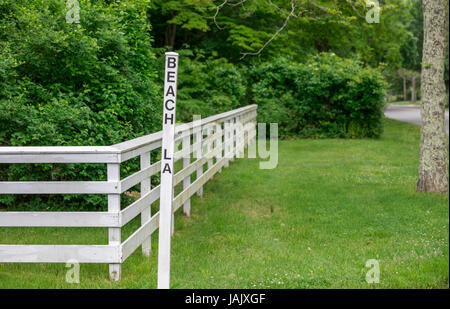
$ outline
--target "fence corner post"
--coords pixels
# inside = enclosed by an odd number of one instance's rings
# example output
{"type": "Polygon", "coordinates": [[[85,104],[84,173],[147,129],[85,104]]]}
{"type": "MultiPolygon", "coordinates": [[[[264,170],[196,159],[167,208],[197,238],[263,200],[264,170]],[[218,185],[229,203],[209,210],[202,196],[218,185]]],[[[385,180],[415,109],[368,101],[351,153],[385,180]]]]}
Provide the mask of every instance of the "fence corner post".
{"type": "MultiPolygon", "coordinates": [[[[121,227],[108,228],[108,241],[110,246],[121,246],[121,227]]],[[[120,208],[120,193],[108,194],[108,213],[119,213],[121,209],[120,208]]],[[[109,181],[120,182],[120,164],[116,163],[107,164],[107,180],[109,181]]],[[[117,282],[120,281],[121,275],[121,263],[114,263],[109,265],[110,279],[117,282]]]]}

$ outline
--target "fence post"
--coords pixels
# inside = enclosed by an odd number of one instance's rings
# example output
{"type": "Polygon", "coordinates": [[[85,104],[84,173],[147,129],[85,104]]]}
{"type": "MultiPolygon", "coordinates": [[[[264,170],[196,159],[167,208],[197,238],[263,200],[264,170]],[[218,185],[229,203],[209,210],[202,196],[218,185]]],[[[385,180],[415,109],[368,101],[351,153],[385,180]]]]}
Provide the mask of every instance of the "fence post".
{"type": "Polygon", "coordinates": [[[235,126],[236,121],[236,117],[233,117],[230,121],[230,161],[234,161],[235,155],[235,150],[236,134],[236,124],[235,126]]]}
{"type": "Polygon", "coordinates": [[[237,116],[234,118],[235,124],[235,142],[233,151],[234,157],[234,158],[238,158],[239,145],[240,139],[239,121],[239,116],[237,116]]]}
{"type": "MultiPolygon", "coordinates": [[[[191,138],[190,134],[183,138],[182,144],[183,154],[184,152],[183,159],[183,168],[189,167],[190,163],[190,151],[191,143],[190,145],[191,138]]],[[[183,210],[186,216],[190,216],[190,198],[185,201],[185,202],[183,206],[183,210]]],[[[191,176],[189,175],[183,179],[183,190],[189,187],[189,186],[191,182],[191,176]]]]}
{"type": "MultiPolygon", "coordinates": [[[[121,209],[120,208],[120,194],[108,194],[108,213],[119,213],[121,209]]],[[[120,181],[120,164],[113,163],[111,164],[107,164],[107,177],[108,181],[120,181]]],[[[108,231],[109,245],[115,245],[120,246],[121,242],[121,227],[116,228],[109,228],[108,231]]],[[[121,264],[109,264],[110,279],[116,281],[120,281],[121,273],[121,264]]]]}
{"type": "MultiPolygon", "coordinates": [[[[203,154],[202,155],[203,147],[202,141],[203,137],[202,128],[201,124],[200,124],[198,129],[195,134],[195,143],[199,143],[200,144],[196,147],[197,149],[195,156],[196,155],[197,160],[202,158],[203,154]]],[[[200,178],[203,173],[203,165],[202,165],[197,169],[196,174],[196,179],[200,178]]],[[[202,186],[198,189],[197,194],[200,197],[204,196],[203,195],[203,186],[202,186]]]]}
{"type": "Polygon", "coordinates": [[[245,143],[244,135],[245,131],[243,128],[243,122],[242,124],[243,115],[239,115],[237,118],[238,136],[239,136],[237,145],[235,146],[237,147],[236,156],[238,158],[243,158],[244,150],[244,141],[245,143]]]}
{"type": "MultiPolygon", "coordinates": [[[[207,145],[207,154],[208,158],[209,158],[207,162],[208,170],[213,166],[213,158],[210,153],[211,152],[214,141],[215,140],[211,140],[207,145]]],[[[207,131],[207,135],[208,139],[213,133],[214,131],[214,129],[212,125],[209,125],[207,131]]],[[[211,179],[213,178],[212,176],[211,179]]]]}
{"type": "MultiPolygon", "coordinates": [[[[219,129],[215,131],[220,131],[221,135],[217,138],[216,143],[216,147],[220,149],[220,150],[216,156],[216,158],[217,162],[221,160],[223,156],[223,151],[224,149],[223,144],[224,146],[223,141],[224,131],[223,131],[221,122],[218,122],[215,127],[219,129]]],[[[222,167],[221,167],[218,172],[222,172],[222,167]]]]}
{"type": "Polygon", "coordinates": [[[257,112],[255,109],[252,113],[255,117],[252,122],[253,124],[253,130],[255,134],[252,140],[252,142],[256,142],[257,138],[257,129],[256,131],[257,123],[257,112]]]}
{"type": "MultiPolygon", "coordinates": [[[[151,163],[151,157],[150,152],[146,152],[140,155],[140,166],[141,170],[149,167],[151,163]]],[[[142,180],[140,184],[141,188],[141,197],[150,192],[151,188],[151,176],[142,180]]],[[[141,213],[141,226],[148,222],[151,218],[151,203],[141,213]]],[[[142,252],[145,256],[149,256],[151,252],[151,235],[149,235],[142,244],[142,252]]]]}

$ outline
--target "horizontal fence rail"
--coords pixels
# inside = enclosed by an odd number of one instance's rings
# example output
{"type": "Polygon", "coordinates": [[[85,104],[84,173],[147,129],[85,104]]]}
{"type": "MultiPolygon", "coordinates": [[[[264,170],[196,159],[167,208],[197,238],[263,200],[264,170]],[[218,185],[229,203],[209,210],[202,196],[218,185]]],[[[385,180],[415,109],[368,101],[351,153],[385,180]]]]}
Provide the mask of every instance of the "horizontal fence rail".
{"type": "MultiPolygon", "coordinates": [[[[106,194],[108,198],[108,211],[79,212],[75,211],[69,212],[0,211],[0,227],[101,227],[109,229],[109,241],[107,245],[0,245],[0,263],[65,263],[72,259],[82,263],[106,263],[110,265],[110,277],[114,280],[120,280],[122,263],[137,249],[141,246],[144,255],[150,255],[151,247],[151,235],[159,228],[159,212],[151,215],[151,205],[160,199],[160,185],[151,188],[151,177],[161,171],[161,160],[151,164],[150,152],[161,147],[162,131],[110,146],[0,147],[0,164],[29,163],[101,163],[107,166],[107,181],[16,181],[0,182],[0,194],[106,194]],[[125,178],[120,179],[120,164],[135,157],[140,157],[141,170],[125,178]],[[121,210],[120,195],[139,184],[141,192],[139,198],[121,210]],[[122,241],[120,228],[141,214],[141,226],[130,236],[122,241]]],[[[182,169],[174,175],[173,186],[182,185],[182,191],[173,198],[172,214],[183,206],[183,213],[190,215],[190,198],[196,193],[201,197],[203,185],[243,152],[244,148],[256,138],[256,127],[257,105],[250,105],[241,108],[189,123],[178,125],[175,130],[175,141],[180,143],[182,149],[174,151],[174,161],[182,159],[182,169]],[[191,182],[192,175],[196,175],[196,179],[191,182]]]]}

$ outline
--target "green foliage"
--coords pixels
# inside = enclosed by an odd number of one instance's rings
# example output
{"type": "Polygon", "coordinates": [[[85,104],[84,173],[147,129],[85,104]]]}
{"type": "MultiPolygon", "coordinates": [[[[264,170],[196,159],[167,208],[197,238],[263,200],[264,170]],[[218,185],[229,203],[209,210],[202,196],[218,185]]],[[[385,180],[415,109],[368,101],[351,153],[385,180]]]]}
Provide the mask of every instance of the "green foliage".
{"type": "MultiPolygon", "coordinates": [[[[140,1],[123,1],[111,4],[103,2],[80,1],[81,12],[79,24],[68,24],[65,19],[67,9],[64,1],[55,0],[18,2],[10,0],[0,2],[0,146],[61,145],[109,145],[153,132],[161,125],[159,109],[155,109],[157,98],[161,95],[160,86],[154,82],[157,76],[154,66],[155,57],[148,32],[150,26],[140,1]]],[[[0,166],[0,180],[105,180],[105,166],[71,164],[62,166],[25,164],[12,166],[4,165],[0,166]]],[[[102,204],[102,197],[63,196],[22,197],[21,204],[24,208],[28,201],[32,207],[39,207],[41,200],[48,200],[47,207],[62,207],[61,200],[69,200],[69,205],[73,207],[99,208],[102,204]]],[[[0,202],[10,206],[18,197],[1,196],[0,202]]]]}
{"type": "Polygon", "coordinates": [[[275,61],[255,66],[250,70],[251,81],[250,96],[250,101],[259,105],[258,110],[259,122],[279,122],[279,132],[282,137],[298,136],[303,137],[379,137],[382,131],[382,113],[386,85],[380,73],[376,70],[363,68],[357,61],[339,58],[333,54],[322,53],[303,64],[296,64],[284,58],[280,58],[275,61]]]}

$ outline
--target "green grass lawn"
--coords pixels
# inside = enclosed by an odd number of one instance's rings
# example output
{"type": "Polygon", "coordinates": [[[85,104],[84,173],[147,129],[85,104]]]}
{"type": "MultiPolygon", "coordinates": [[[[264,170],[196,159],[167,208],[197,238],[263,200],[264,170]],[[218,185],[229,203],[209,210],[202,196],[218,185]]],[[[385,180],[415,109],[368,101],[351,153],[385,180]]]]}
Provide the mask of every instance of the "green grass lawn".
{"type": "MultiPolygon", "coordinates": [[[[420,101],[413,102],[411,101],[399,101],[395,102],[391,102],[387,104],[405,105],[411,105],[420,106],[420,101]]],[[[448,99],[447,99],[445,107],[445,108],[448,112],[448,99]]]]}
{"type": "Polygon", "coordinates": [[[399,101],[395,102],[392,102],[388,104],[404,105],[415,105],[420,106],[420,101],[413,102],[411,101],[399,101]]]}
{"type": "MultiPolygon", "coordinates": [[[[205,186],[203,198],[192,198],[192,216],[188,219],[179,212],[176,216],[176,230],[172,243],[172,263],[171,288],[449,288],[449,201],[447,196],[420,194],[415,192],[419,145],[419,127],[385,119],[385,134],[378,140],[345,140],[341,139],[281,141],[279,145],[279,164],[275,170],[259,170],[259,159],[238,159],[205,186]],[[370,259],[378,259],[381,272],[379,284],[368,284],[365,280],[367,269],[364,264],[370,259]]],[[[65,282],[66,269],[64,264],[0,264],[0,288],[155,288],[157,275],[157,232],[153,237],[153,252],[150,258],[144,258],[138,249],[123,265],[122,281],[118,283],[109,282],[107,264],[81,264],[80,284],[72,285],[65,282]]],[[[0,228],[0,244],[107,244],[107,229],[57,228],[0,228]]],[[[124,228],[124,237],[130,234],[138,225],[138,218],[124,228]]]]}

